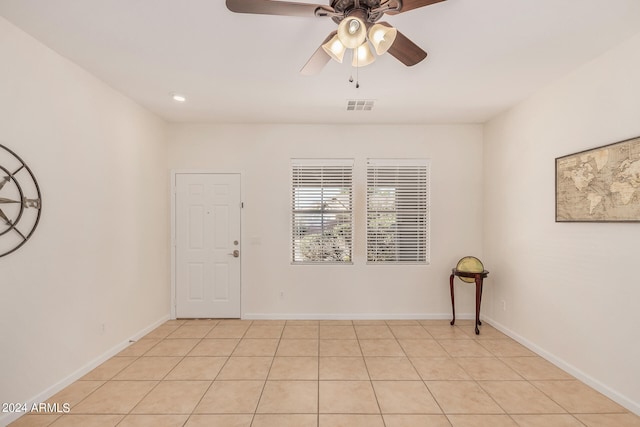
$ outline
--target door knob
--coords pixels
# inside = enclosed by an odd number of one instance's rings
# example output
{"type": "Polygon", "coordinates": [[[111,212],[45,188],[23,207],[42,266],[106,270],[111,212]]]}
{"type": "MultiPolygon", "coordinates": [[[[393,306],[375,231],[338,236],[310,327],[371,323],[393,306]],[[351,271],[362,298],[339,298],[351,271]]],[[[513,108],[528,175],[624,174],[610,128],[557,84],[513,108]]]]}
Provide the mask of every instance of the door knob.
{"type": "Polygon", "coordinates": [[[239,250],[235,250],[231,253],[228,254],[231,255],[236,258],[238,258],[240,253],[239,250]]]}

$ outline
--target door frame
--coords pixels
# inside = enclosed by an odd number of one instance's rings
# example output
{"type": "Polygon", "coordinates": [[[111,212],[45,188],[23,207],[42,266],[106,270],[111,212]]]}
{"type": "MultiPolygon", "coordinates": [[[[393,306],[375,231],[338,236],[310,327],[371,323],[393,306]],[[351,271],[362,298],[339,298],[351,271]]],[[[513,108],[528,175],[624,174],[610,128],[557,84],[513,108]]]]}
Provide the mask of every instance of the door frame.
{"type": "MultiPolygon", "coordinates": [[[[170,169],[170,183],[169,187],[171,200],[170,215],[171,234],[170,235],[170,272],[171,284],[170,319],[176,320],[176,309],[177,299],[176,295],[177,289],[176,276],[177,272],[176,259],[177,255],[176,232],[176,185],[177,175],[182,174],[235,174],[240,176],[240,197],[241,201],[240,216],[240,248],[244,247],[242,237],[243,207],[244,203],[242,200],[243,176],[241,172],[237,171],[210,169],[170,169]]],[[[243,317],[242,304],[242,260],[240,260],[240,316],[243,317]]]]}

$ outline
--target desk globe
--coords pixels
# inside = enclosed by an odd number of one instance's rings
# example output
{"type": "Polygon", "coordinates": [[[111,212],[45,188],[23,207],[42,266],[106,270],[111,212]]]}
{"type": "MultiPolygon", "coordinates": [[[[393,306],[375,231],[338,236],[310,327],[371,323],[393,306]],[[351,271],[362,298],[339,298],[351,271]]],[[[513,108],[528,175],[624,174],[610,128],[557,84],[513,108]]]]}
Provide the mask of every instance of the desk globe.
{"type": "MultiPolygon", "coordinates": [[[[469,273],[480,273],[484,271],[484,267],[482,262],[478,258],[471,256],[465,256],[458,261],[456,268],[457,271],[469,273]]],[[[469,277],[457,276],[463,281],[469,283],[474,283],[476,278],[469,277]]]]}

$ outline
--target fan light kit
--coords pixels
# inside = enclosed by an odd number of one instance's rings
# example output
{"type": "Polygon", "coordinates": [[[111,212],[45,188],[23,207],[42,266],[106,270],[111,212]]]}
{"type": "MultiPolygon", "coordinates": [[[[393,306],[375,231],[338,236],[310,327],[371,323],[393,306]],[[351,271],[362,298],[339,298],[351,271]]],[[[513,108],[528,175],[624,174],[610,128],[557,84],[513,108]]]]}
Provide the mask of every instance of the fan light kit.
{"type": "Polygon", "coordinates": [[[226,0],[227,7],[231,12],[242,13],[310,17],[330,17],[338,26],[337,30],[330,33],[300,71],[304,75],[318,74],[330,59],[342,63],[347,49],[352,49],[352,66],[358,68],[368,65],[375,61],[375,56],[371,49],[379,56],[387,52],[407,66],[413,66],[426,58],[427,53],[392,26],[385,22],[378,22],[384,14],[394,15],[447,0],[330,0],[330,6],[275,0],[226,0]]]}
{"type": "Polygon", "coordinates": [[[354,50],[352,64],[355,67],[362,67],[370,64],[375,61],[375,57],[371,51],[369,41],[378,56],[384,54],[393,44],[397,35],[397,30],[392,27],[387,27],[380,24],[371,25],[367,32],[365,22],[357,16],[349,16],[340,22],[337,32],[329,42],[323,44],[322,47],[327,54],[333,59],[342,64],[345,51],[349,48],[354,50]]]}

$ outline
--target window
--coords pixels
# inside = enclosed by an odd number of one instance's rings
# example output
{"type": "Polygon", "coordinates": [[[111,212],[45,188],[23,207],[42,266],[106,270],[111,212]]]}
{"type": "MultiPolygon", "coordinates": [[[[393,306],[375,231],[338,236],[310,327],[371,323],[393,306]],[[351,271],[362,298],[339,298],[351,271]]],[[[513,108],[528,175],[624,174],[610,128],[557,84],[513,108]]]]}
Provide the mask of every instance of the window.
{"type": "Polygon", "coordinates": [[[292,159],[292,262],[297,263],[352,263],[352,181],[353,159],[292,159]]]}
{"type": "Polygon", "coordinates": [[[367,165],[367,263],[429,263],[429,163],[427,159],[369,159],[367,165]]]}

